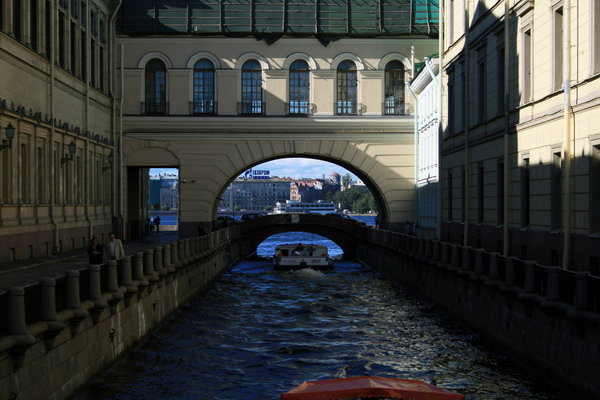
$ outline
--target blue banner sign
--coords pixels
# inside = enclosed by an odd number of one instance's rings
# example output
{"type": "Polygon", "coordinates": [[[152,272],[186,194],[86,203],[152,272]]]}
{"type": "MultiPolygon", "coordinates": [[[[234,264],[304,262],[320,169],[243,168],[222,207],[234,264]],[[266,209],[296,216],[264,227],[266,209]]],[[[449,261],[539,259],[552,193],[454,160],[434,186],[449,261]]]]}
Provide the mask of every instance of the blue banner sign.
{"type": "Polygon", "coordinates": [[[243,177],[245,179],[254,179],[252,180],[261,179],[270,179],[270,171],[268,170],[248,169],[244,174],[243,177]]]}

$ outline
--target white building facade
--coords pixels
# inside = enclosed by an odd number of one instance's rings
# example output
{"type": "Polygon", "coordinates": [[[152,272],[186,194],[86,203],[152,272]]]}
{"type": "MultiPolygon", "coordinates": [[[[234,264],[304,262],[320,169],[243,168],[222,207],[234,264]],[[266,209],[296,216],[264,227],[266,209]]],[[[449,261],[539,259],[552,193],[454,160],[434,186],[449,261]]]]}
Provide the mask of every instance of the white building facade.
{"type": "Polygon", "coordinates": [[[439,166],[439,136],[440,96],[438,75],[439,71],[439,57],[431,60],[426,58],[423,67],[417,74],[410,84],[410,90],[415,97],[416,107],[415,122],[416,142],[415,156],[416,174],[416,223],[417,233],[429,237],[435,236],[439,238],[439,232],[436,232],[438,216],[439,166]]]}

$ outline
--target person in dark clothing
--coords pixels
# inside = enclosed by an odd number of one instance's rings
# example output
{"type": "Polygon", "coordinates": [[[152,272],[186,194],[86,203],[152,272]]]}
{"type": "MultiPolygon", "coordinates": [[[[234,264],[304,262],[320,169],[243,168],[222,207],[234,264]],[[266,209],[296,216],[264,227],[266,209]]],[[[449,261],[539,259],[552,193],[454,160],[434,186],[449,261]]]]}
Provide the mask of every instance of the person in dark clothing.
{"type": "Polygon", "coordinates": [[[206,231],[204,225],[201,223],[199,223],[198,226],[197,231],[198,229],[198,236],[201,237],[205,235],[206,233],[206,231]]]}
{"type": "Polygon", "coordinates": [[[156,216],[154,219],[154,224],[156,227],[156,231],[158,234],[159,230],[160,220],[161,220],[159,216],[156,216]]]}
{"type": "Polygon", "coordinates": [[[97,265],[102,264],[103,260],[103,250],[102,246],[98,242],[97,237],[92,237],[90,242],[90,246],[88,247],[87,251],[89,258],[89,265],[97,265]]]}

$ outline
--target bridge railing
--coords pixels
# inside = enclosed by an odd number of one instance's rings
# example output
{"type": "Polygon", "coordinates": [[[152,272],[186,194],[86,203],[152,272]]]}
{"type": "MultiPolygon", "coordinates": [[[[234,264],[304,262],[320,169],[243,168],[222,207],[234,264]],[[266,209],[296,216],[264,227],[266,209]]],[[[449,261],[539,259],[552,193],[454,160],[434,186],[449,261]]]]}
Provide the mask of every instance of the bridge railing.
{"type": "Polygon", "coordinates": [[[116,312],[116,305],[123,300],[129,301],[135,295],[142,295],[144,290],[150,292],[164,285],[164,280],[169,281],[176,275],[200,265],[202,260],[210,256],[215,251],[229,244],[236,228],[231,227],[199,237],[183,239],[125,257],[118,261],[111,261],[101,265],[84,266],[49,277],[40,277],[38,281],[22,286],[14,286],[0,292],[0,340],[4,336],[10,339],[0,341],[0,354],[15,346],[26,347],[34,343],[35,339],[31,332],[37,337],[52,338],[67,326],[76,330],[78,325],[85,316],[98,314],[109,306],[111,314],[116,312]]]}
{"type": "Polygon", "coordinates": [[[362,248],[363,256],[377,248],[395,251],[399,256],[399,263],[413,261],[412,265],[432,266],[476,281],[480,281],[488,287],[495,287],[506,293],[511,293],[523,300],[536,302],[546,309],[557,310],[567,313],[572,317],[591,319],[600,323],[600,290],[600,277],[594,276],[586,272],[566,270],[556,266],[545,266],[533,261],[524,260],[510,256],[504,256],[498,253],[438,240],[421,238],[401,233],[363,226],[357,229],[357,236],[370,245],[362,248]]]}

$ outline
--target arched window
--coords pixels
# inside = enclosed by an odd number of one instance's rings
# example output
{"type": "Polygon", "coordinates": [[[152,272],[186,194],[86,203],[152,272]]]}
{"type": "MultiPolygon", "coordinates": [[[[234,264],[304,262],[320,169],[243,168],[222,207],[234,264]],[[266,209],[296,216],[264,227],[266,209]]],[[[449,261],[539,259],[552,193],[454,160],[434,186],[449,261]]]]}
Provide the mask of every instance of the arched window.
{"type": "Polygon", "coordinates": [[[247,60],[242,67],[242,92],[240,113],[247,115],[263,115],[264,109],[262,87],[262,71],[260,63],[255,60],[247,60]]]}
{"type": "Polygon", "coordinates": [[[164,62],[159,59],[152,59],[145,65],[145,101],[143,109],[146,115],[162,115],[167,114],[166,89],[166,68],[164,62]]]}
{"type": "Polygon", "coordinates": [[[385,68],[385,105],[384,109],[386,115],[396,115],[405,113],[404,92],[404,84],[405,86],[404,78],[405,72],[404,65],[399,61],[395,60],[388,63],[385,68]]]}
{"type": "Polygon", "coordinates": [[[349,60],[345,60],[338,65],[337,72],[337,102],[336,113],[340,115],[357,115],[357,69],[355,63],[349,60]]]}
{"type": "Polygon", "coordinates": [[[289,72],[289,105],[288,110],[289,114],[310,114],[309,99],[309,91],[310,87],[309,80],[309,67],[305,60],[296,60],[290,65],[289,72]]]}
{"type": "Polygon", "coordinates": [[[195,114],[214,114],[216,110],[214,98],[214,65],[207,59],[201,59],[195,63],[193,79],[194,79],[192,113],[195,114]]]}

